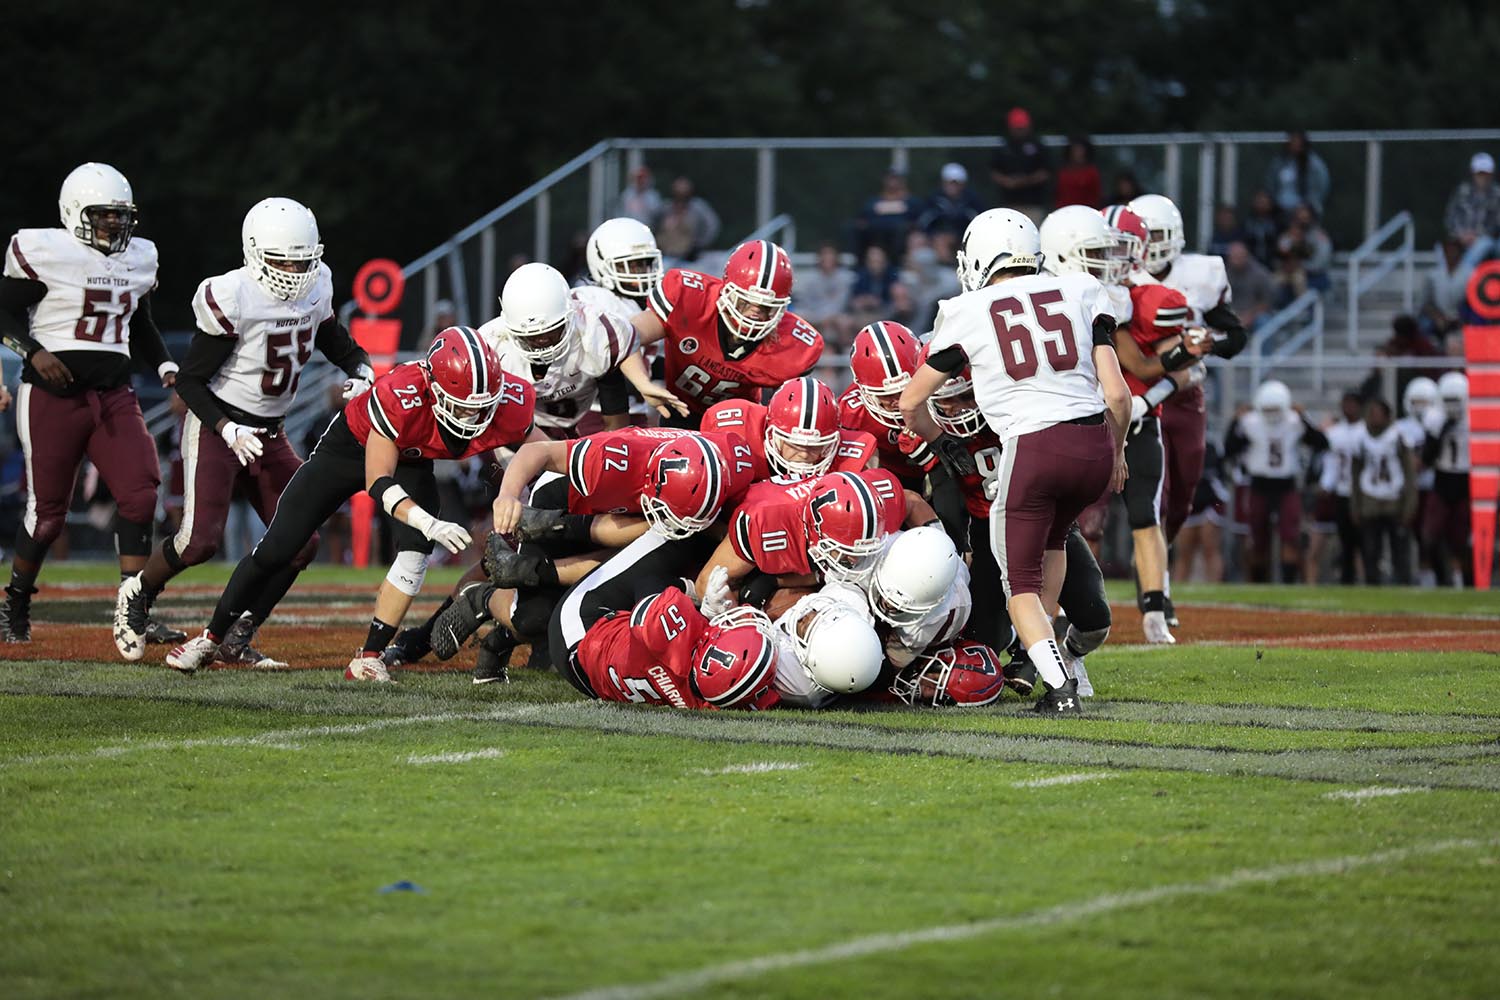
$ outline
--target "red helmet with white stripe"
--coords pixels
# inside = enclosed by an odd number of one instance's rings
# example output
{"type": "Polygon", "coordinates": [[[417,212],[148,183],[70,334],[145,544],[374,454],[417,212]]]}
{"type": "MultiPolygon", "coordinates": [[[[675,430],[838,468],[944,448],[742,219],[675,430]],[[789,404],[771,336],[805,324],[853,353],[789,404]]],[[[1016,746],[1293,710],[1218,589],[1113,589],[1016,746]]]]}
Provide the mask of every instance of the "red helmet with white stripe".
{"type": "Polygon", "coordinates": [[[433,414],[443,428],[461,439],[475,439],[488,428],[498,407],[504,377],[497,357],[485,341],[471,327],[455,326],[444,329],[433,338],[424,363],[427,369],[433,398],[433,414]]]}
{"type": "Polygon", "coordinates": [[[693,652],[693,668],[688,680],[692,692],[719,710],[740,709],[756,710],[773,707],[780,700],[774,685],[777,646],[770,622],[764,615],[749,608],[736,608],[713,619],[707,632],[693,652]]]}
{"type": "MultiPolygon", "coordinates": [[[[985,426],[985,420],[975,400],[971,368],[965,365],[934,391],[927,404],[930,413],[943,431],[964,439],[977,435],[985,426]]],[[[919,357],[919,363],[926,363],[928,355],[928,347],[924,344],[919,357]]]]}
{"type": "Polygon", "coordinates": [[[767,407],[765,442],[767,460],[772,470],[782,476],[799,479],[813,478],[827,473],[835,458],[840,439],[836,397],[828,386],[814,377],[805,375],[785,382],[773,395],[767,407]]]}
{"type": "Polygon", "coordinates": [[[1117,239],[1126,247],[1126,253],[1134,265],[1140,265],[1143,261],[1149,234],[1145,221],[1136,213],[1126,206],[1120,205],[1112,205],[1100,210],[1105,222],[1117,235],[1117,239]]]}
{"type": "Polygon", "coordinates": [[[883,504],[871,484],[857,474],[846,472],[828,474],[816,482],[804,505],[804,525],[811,559],[827,579],[860,583],[873,571],[887,534],[883,504]]]}
{"type": "Polygon", "coordinates": [[[752,240],[738,246],[726,261],[723,284],[717,304],[719,313],[731,331],[742,341],[760,341],[777,328],[790,302],[793,279],[792,267],[786,251],[769,240],[752,240]]]}
{"type": "Polygon", "coordinates": [[[642,512],[654,532],[672,539],[686,538],[706,528],[716,519],[722,508],[727,472],[723,456],[711,441],[699,434],[686,433],[659,446],[648,459],[645,482],[641,496],[642,512]]]}
{"type": "Polygon", "coordinates": [[[991,704],[999,698],[1005,682],[999,659],[993,649],[979,642],[963,641],[955,645],[918,658],[898,675],[889,690],[907,704],[929,704],[935,707],[976,707],[991,704]]]}
{"type": "Polygon", "coordinates": [[[882,425],[901,430],[904,426],[899,410],[899,397],[919,365],[918,356],[922,348],[920,341],[908,327],[895,322],[883,321],[870,324],[859,331],[853,342],[850,361],[856,391],[866,410],[882,425]]]}

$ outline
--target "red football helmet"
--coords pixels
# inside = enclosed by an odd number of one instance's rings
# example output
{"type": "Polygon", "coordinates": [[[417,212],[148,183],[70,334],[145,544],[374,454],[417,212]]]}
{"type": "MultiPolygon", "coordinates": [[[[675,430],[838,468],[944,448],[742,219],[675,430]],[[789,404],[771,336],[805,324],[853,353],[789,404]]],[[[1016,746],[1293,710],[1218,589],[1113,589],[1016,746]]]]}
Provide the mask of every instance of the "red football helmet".
{"type": "Polygon", "coordinates": [[[860,330],[853,342],[850,361],[856,391],[868,412],[882,425],[899,430],[904,426],[898,405],[900,395],[919,365],[918,356],[922,349],[921,343],[908,327],[895,322],[881,321],[869,325],[860,330]]]}
{"type": "Polygon", "coordinates": [[[433,414],[442,426],[458,438],[475,439],[488,428],[498,407],[504,380],[499,360],[490,346],[469,326],[453,326],[440,331],[433,339],[425,361],[434,402],[433,414]]]}
{"type": "Polygon", "coordinates": [[[793,279],[792,266],[785,250],[769,240],[753,240],[742,244],[733,251],[725,265],[724,281],[717,304],[719,313],[731,331],[742,341],[759,341],[770,335],[778,326],[790,302],[793,279]]]}
{"type": "Polygon", "coordinates": [[[897,676],[890,689],[900,700],[910,705],[929,704],[935,707],[976,707],[991,704],[999,698],[1004,684],[1004,677],[997,654],[989,647],[981,643],[964,640],[953,646],[917,658],[897,676]]]}
{"type": "Polygon", "coordinates": [[[770,708],[780,700],[774,685],[777,647],[770,621],[760,611],[740,606],[713,619],[708,630],[693,654],[693,668],[689,678],[689,685],[694,694],[721,710],[740,708],[754,710],[770,708]]]}
{"type": "MultiPolygon", "coordinates": [[[[942,430],[963,439],[975,436],[985,427],[985,420],[975,400],[971,368],[967,365],[955,373],[934,392],[927,402],[929,411],[942,430]]],[[[929,349],[924,345],[918,359],[920,363],[926,363],[929,349]]]]}
{"type": "Polygon", "coordinates": [[[1127,255],[1133,265],[1140,265],[1143,260],[1149,232],[1145,222],[1139,215],[1124,205],[1113,205],[1100,210],[1107,224],[1116,232],[1118,240],[1125,246],[1127,255]]]}
{"type": "Polygon", "coordinates": [[[652,530],[668,538],[677,539],[687,538],[709,526],[719,514],[723,502],[727,472],[724,459],[715,445],[700,434],[686,433],[659,446],[648,459],[641,499],[642,511],[652,530]]]}
{"type": "Polygon", "coordinates": [[[850,471],[828,474],[816,482],[804,505],[803,512],[810,557],[827,579],[860,583],[873,571],[887,534],[882,501],[868,481],[850,471]]]}
{"type": "Polygon", "coordinates": [[[805,376],[785,382],[773,395],[767,407],[765,438],[766,457],[773,472],[788,478],[801,479],[817,477],[827,473],[834,460],[840,440],[837,399],[831,389],[813,376],[805,376]],[[788,452],[795,449],[805,457],[789,457],[788,452]]]}

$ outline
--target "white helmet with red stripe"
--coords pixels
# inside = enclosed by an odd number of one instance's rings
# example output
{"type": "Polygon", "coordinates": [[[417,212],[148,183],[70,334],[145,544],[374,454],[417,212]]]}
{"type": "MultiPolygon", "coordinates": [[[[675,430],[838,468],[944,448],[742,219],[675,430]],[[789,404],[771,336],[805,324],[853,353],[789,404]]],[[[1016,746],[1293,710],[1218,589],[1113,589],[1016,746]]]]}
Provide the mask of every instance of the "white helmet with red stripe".
{"type": "Polygon", "coordinates": [[[827,579],[862,583],[873,570],[887,535],[883,504],[871,484],[859,475],[849,472],[837,472],[825,476],[816,482],[804,505],[804,525],[811,559],[827,579]]]}
{"type": "Polygon", "coordinates": [[[785,250],[769,240],[752,240],[742,244],[731,253],[724,270],[724,281],[717,303],[719,314],[734,335],[744,341],[759,341],[770,335],[778,326],[790,302],[793,279],[792,266],[785,250]]]}
{"type": "Polygon", "coordinates": [[[1131,266],[1125,245],[1097,211],[1085,205],[1069,205],[1048,213],[1039,230],[1040,247],[1053,274],[1088,273],[1105,283],[1119,283],[1131,266]]]}
{"type": "Polygon", "coordinates": [[[963,641],[953,646],[918,658],[897,676],[889,690],[907,704],[929,704],[935,707],[978,707],[996,702],[1002,692],[1004,680],[998,657],[993,649],[979,642],[963,641]]]}
{"type": "Polygon", "coordinates": [[[719,710],[741,709],[758,710],[772,707],[780,700],[775,685],[778,644],[773,627],[766,615],[747,607],[737,607],[712,619],[709,627],[692,654],[693,667],[688,679],[690,688],[695,695],[719,710]]]}
{"type": "MultiPolygon", "coordinates": [[[[927,403],[929,412],[943,431],[963,439],[975,436],[985,427],[985,420],[975,400],[971,368],[966,364],[933,392],[927,403]]],[[[919,363],[926,363],[929,351],[925,344],[919,356],[919,363]]]]}
{"type": "Polygon", "coordinates": [[[772,470],[783,477],[803,479],[824,475],[831,468],[840,440],[837,401],[831,389],[813,376],[805,375],[786,382],[774,393],[767,407],[765,438],[766,457],[772,470]]]}
{"type": "Polygon", "coordinates": [[[904,428],[898,404],[900,395],[919,365],[920,341],[908,327],[896,322],[881,321],[870,324],[859,331],[852,344],[850,362],[856,391],[865,408],[878,423],[893,429],[904,428]]]}
{"type": "Polygon", "coordinates": [[[510,275],[502,290],[500,319],[509,336],[530,363],[540,365],[550,364],[563,357],[576,338],[574,308],[567,280],[558,270],[545,263],[533,262],[521,266],[510,275]]]}
{"type": "Polygon", "coordinates": [[[710,439],[695,433],[686,433],[659,446],[648,459],[641,499],[642,512],[653,531],[670,539],[687,538],[708,527],[717,517],[722,507],[727,473],[724,458],[710,439]]]}
{"type": "Polygon", "coordinates": [[[1143,263],[1146,246],[1149,238],[1149,231],[1143,219],[1128,207],[1123,205],[1111,205],[1100,210],[1100,214],[1123,246],[1132,266],[1143,263]]]}
{"type": "Polygon", "coordinates": [[[461,439],[475,439],[488,428],[498,407],[504,382],[500,364],[492,349],[471,327],[455,326],[440,331],[433,339],[424,362],[433,396],[433,414],[442,427],[461,439]]]}
{"type": "Polygon", "coordinates": [[[1185,244],[1183,219],[1179,209],[1169,198],[1159,194],[1144,194],[1128,202],[1128,208],[1143,220],[1148,232],[1143,264],[1151,273],[1159,272],[1169,266],[1181,252],[1185,244]]]}

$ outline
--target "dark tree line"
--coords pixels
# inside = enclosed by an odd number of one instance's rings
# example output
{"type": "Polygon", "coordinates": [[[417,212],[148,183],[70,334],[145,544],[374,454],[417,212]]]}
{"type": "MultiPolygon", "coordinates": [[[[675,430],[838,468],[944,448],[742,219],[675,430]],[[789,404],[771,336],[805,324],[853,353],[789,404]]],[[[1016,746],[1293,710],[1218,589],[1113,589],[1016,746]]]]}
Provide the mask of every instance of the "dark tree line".
{"type": "Polygon", "coordinates": [[[1485,126],[1497,123],[1488,85],[1500,39],[1500,8],[1481,2],[1412,5],[1381,0],[1265,0],[1252,4],[1148,0],[1055,0],[1042,4],[908,0],[708,0],[520,3],[221,5],[167,0],[150,5],[59,2],[7,11],[0,48],[9,93],[0,222],[6,229],[55,223],[56,188],[68,169],[87,158],[112,162],[132,178],[144,216],[142,230],[163,245],[160,315],[167,324],[187,325],[189,297],[198,279],[239,261],[238,226],[246,208],[260,197],[281,193],[307,202],[318,214],[336,276],[345,284],[359,262],[378,253],[408,260],[597,139],[613,136],[982,134],[997,131],[1008,106],[1026,104],[1045,131],[1485,126]]]}

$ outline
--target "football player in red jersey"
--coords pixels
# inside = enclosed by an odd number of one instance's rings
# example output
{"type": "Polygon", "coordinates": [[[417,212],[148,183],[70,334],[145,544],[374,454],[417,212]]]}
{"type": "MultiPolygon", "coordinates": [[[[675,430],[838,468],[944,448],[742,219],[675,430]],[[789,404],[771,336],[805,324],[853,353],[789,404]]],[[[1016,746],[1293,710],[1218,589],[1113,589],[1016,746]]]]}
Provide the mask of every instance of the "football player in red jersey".
{"type": "Polygon", "coordinates": [[[908,327],[890,320],[870,324],[859,331],[851,345],[850,362],[853,382],[838,400],[840,425],[849,430],[866,432],[874,437],[878,445],[880,466],[893,472],[907,488],[921,489],[925,461],[914,461],[907,452],[920,441],[912,440],[904,450],[899,442],[906,428],[896,405],[902,390],[919,364],[920,341],[908,327]]]}
{"type": "Polygon", "coordinates": [[[930,705],[934,707],[978,707],[998,701],[1005,683],[998,656],[994,649],[981,643],[970,641],[962,641],[917,658],[894,679],[889,691],[908,705],[930,705]]]}
{"type": "Polygon", "coordinates": [[[440,504],[432,464],[437,459],[460,460],[519,444],[533,428],[534,396],[531,385],[502,371],[490,347],[469,327],[450,327],[437,334],[424,360],[398,365],[350,402],[322,436],[309,459],[290,480],[264,537],[236,568],[204,633],[171,651],[166,664],[189,674],[210,662],[234,622],[268,590],[279,600],[296,578],[295,556],[321,523],[362,486],[396,523],[392,534],[400,554],[381,587],[367,640],[344,673],[351,680],[391,680],[379,657],[420,588],[434,541],[457,554],[469,545],[470,537],[461,525],[440,520],[431,512],[440,504]]]}
{"type": "Polygon", "coordinates": [[[839,427],[837,402],[830,388],[811,375],[788,381],[775,392],[767,405],[735,400],[717,403],[704,415],[701,429],[738,433],[749,443],[755,459],[754,479],[758,481],[773,477],[790,482],[819,477],[830,471],[857,471],[874,465],[878,454],[875,439],[867,433],[846,430],[839,427]]]}
{"type": "Polygon", "coordinates": [[[753,240],[739,246],[729,257],[722,279],[686,269],[670,269],[648,297],[649,307],[632,319],[642,347],[664,340],[666,387],[686,402],[691,412],[683,425],[696,427],[706,408],[726,398],[760,401],[763,392],[810,371],[822,356],[823,337],[803,319],[787,311],[793,281],[792,268],[785,250],[768,240],[753,240]]]}

